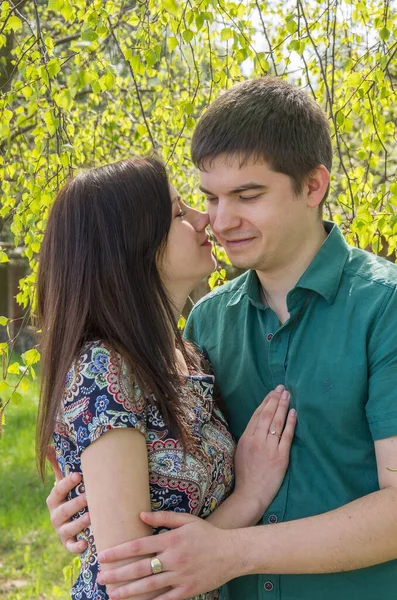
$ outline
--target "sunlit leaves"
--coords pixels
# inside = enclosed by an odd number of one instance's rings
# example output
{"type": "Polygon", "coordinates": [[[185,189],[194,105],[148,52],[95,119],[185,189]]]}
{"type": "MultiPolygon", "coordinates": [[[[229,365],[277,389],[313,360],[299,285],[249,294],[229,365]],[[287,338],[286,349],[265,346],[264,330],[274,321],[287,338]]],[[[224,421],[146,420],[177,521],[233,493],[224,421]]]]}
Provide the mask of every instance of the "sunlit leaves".
{"type": "MultiPolygon", "coordinates": [[[[3,52],[12,37],[13,47],[8,59],[13,68],[6,90],[0,97],[0,217],[7,220],[6,240],[23,249],[30,271],[21,284],[17,300],[27,307],[33,295],[38,254],[48,212],[59,186],[81,167],[94,166],[135,154],[148,154],[154,147],[167,161],[171,179],[185,199],[202,208],[203,200],[197,189],[197,175],[190,162],[189,146],[194,125],[211,98],[246,77],[276,74],[302,85],[327,110],[334,144],[334,162],[331,191],[325,215],[340,224],[349,243],[393,255],[397,237],[396,207],[397,203],[396,103],[396,51],[397,37],[396,14],[381,0],[330,3],[323,0],[312,2],[205,0],[149,0],[143,3],[127,0],[53,0],[37,3],[42,37],[28,25],[35,25],[34,3],[24,4],[24,22],[5,0],[0,5],[0,46],[3,52]]],[[[224,282],[221,268],[209,281],[212,287],[224,282]]],[[[9,249],[0,245],[0,263],[9,260],[9,249]]],[[[226,262],[224,251],[217,249],[221,261],[226,262]]],[[[0,319],[0,326],[10,326],[0,319]]]]}

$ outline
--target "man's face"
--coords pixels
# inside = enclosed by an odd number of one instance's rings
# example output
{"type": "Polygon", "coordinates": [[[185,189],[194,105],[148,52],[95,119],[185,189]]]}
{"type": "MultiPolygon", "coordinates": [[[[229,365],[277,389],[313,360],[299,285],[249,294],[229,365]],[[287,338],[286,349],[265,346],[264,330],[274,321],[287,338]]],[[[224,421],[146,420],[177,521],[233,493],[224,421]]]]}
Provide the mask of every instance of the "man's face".
{"type": "Polygon", "coordinates": [[[302,242],[308,234],[308,226],[314,219],[318,219],[318,213],[308,206],[305,200],[305,192],[298,196],[294,193],[293,182],[289,176],[271,170],[266,163],[250,161],[240,169],[238,157],[220,155],[207,166],[207,171],[200,171],[201,189],[207,196],[210,221],[213,232],[235,266],[268,272],[284,266],[288,268],[288,262],[294,260],[302,242]]]}

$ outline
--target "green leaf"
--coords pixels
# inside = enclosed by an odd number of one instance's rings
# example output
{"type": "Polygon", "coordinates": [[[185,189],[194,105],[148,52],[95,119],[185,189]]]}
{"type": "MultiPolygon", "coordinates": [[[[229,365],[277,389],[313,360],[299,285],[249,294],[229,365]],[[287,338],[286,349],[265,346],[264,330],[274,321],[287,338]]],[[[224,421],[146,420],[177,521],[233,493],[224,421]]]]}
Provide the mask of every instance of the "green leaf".
{"type": "Polygon", "coordinates": [[[9,385],[5,380],[0,380],[0,393],[8,389],[9,389],[10,386],[9,385]]]}
{"type": "Polygon", "coordinates": [[[293,20],[291,20],[286,24],[286,28],[289,33],[293,34],[297,31],[298,27],[297,22],[293,20]]]}
{"type": "Polygon", "coordinates": [[[157,56],[155,52],[151,49],[150,49],[145,52],[145,60],[148,68],[151,68],[157,61],[157,56]]]}
{"type": "Polygon", "coordinates": [[[172,37],[168,37],[167,42],[168,49],[171,53],[178,45],[178,41],[176,37],[170,36],[172,37]]]}
{"type": "Polygon", "coordinates": [[[0,249],[0,263],[8,263],[9,261],[9,259],[7,255],[4,251],[0,249]]]}
{"type": "Polygon", "coordinates": [[[188,29],[183,32],[183,37],[186,43],[190,43],[193,40],[194,36],[193,32],[190,30],[188,29]]]}
{"type": "Polygon", "coordinates": [[[58,120],[54,116],[51,112],[48,112],[44,114],[43,118],[47,127],[47,129],[51,136],[55,134],[57,127],[59,124],[58,120]]]}
{"type": "Polygon", "coordinates": [[[6,326],[8,323],[9,319],[7,317],[1,316],[0,317],[0,326],[6,326]]]}
{"type": "Polygon", "coordinates": [[[226,41],[234,37],[234,35],[233,31],[229,28],[223,28],[221,31],[221,39],[222,41],[226,41]]]}
{"type": "Polygon", "coordinates": [[[67,89],[65,89],[55,94],[54,99],[55,103],[60,107],[66,110],[67,110],[71,107],[72,101],[71,92],[67,89]]]}
{"type": "Polygon", "coordinates": [[[28,367],[35,364],[35,363],[39,362],[40,358],[40,353],[36,348],[32,348],[29,350],[20,355],[25,365],[28,367]]]}
{"type": "Polygon", "coordinates": [[[8,366],[7,372],[10,374],[19,374],[20,372],[20,366],[18,362],[15,362],[8,366]]]}
{"type": "Polygon", "coordinates": [[[7,22],[7,28],[12,30],[15,32],[22,28],[22,21],[16,16],[14,15],[10,17],[7,22]]]}
{"type": "Polygon", "coordinates": [[[382,41],[387,41],[390,36],[390,32],[388,28],[387,27],[383,27],[379,32],[379,36],[382,41]]]}
{"type": "Polygon", "coordinates": [[[298,40],[292,40],[289,45],[289,47],[290,49],[295,51],[299,53],[300,53],[301,47],[301,42],[298,40]]]}
{"type": "Polygon", "coordinates": [[[15,391],[11,396],[10,399],[11,403],[16,404],[14,405],[19,405],[22,403],[23,399],[22,395],[19,393],[15,391]]]}
{"type": "Polygon", "coordinates": [[[162,0],[162,2],[161,3],[165,10],[172,14],[173,16],[178,17],[180,13],[180,10],[176,1],[174,0],[162,0]]]}
{"type": "Polygon", "coordinates": [[[138,54],[131,56],[130,60],[129,60],[131,67],[133,70],[133,71],[137,72],[139,71],[141,66],[141,62],[140,55],[138,54]]]}
{"type": "Polygon", "coordinates": [[[82,34],[82,40],[85,41],[92,42],[97,40],[98,39],[98,35],[93,29],[89,28],[90,29],[86,29],[82,34]]]}

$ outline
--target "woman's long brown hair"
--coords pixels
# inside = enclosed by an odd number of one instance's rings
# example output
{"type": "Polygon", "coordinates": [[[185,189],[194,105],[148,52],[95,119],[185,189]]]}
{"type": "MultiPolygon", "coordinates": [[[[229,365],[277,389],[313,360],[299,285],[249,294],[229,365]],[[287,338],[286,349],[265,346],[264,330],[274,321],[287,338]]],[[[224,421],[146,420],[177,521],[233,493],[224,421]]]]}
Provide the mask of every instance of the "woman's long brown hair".
{"type": "Polygon", "coordinates": [[[122,355],[129,365],[132,377],[142,389],[153,394],[168,425],[175,431],[185,448],[195,443],[189,425],[190,401],[184,389],[175,361],[175,341],[190,366],[197,361],[195,353],[183,344],[170,302],[161,282],[157,266],[158,259],[165,246],[172,219],[172,208],[167,176],[163,164],[156,158],[143,159],[134,158],[84,172],[69,182],[59,193],[50,212],[41,248],[37,287],[37,312],[41,330],[42,380],[38,415],[36,445],[39,472],[44,479],[46,454],[53,433],[58,410],[64,393],[66,374],[86,342],[100,340],[122,355]]]}

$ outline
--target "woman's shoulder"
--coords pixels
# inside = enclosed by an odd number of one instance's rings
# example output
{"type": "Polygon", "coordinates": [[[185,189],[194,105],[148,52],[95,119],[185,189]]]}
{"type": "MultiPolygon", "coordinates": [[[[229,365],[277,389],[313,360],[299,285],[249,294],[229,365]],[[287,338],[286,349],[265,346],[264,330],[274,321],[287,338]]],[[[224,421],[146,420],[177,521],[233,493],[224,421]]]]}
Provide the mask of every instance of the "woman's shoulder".
{"type": "Polygon", "coordinates": [[[81,395],[86,396],[95,396],[99,394],[107,394],[128,409],[139,400],[143,400],[141,392],[132,377],[126,362],[119,352],[114,350],[109,343],[99,340],[89,342],[83,345],[78,356],[71,366],[66,377],[65,400],[81,395]]]}
{"type": "Polygon", "coordinates": [[[81,348],[76,358],[69,369],[69,373],[76,375],[83,372],[86,377],[91,379],[95,379],[99,381],[101,377],[110,371],[115,372],[116,370],[122,372],[127,369],[125,361],[120,354],[113,349],[110,344],[101,340],[85,342],[81,348]]]}

